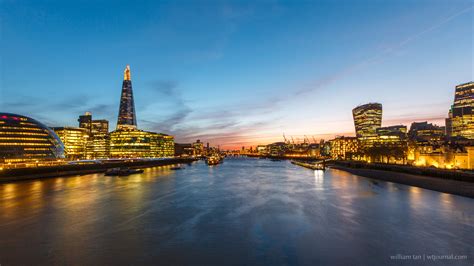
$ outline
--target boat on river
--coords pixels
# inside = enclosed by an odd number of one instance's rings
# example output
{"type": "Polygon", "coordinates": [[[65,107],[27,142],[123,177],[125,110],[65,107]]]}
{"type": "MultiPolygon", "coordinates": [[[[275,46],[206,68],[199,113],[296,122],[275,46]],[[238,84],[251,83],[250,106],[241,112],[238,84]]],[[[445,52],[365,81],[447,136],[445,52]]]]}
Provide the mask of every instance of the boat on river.
{"type": "Polygon", "coordinates": [[[126,167],[122,167],[118,168],[114,168],[108,169],[107,170],[105,173],[106,176],[127,176],[133,174],[139,173],[143,173],[145,171],[142,169],[133,169],[126,167]]]}
{"type": "Polygon", "coordinates": [[[324,162],[322,163],[310,163],[293,160],[291,162],[292,164],[307,168],[313,170],[325,170],[325,166],[324,162]]]}
{"type": "Polygon", "coordinates": [[[217,165],[221,163],[222,163],[223,159],[224,158],[218,155],[211,155],[213,156],[208,156],[206,159],[206,163],[209,165],[217,165]]]}

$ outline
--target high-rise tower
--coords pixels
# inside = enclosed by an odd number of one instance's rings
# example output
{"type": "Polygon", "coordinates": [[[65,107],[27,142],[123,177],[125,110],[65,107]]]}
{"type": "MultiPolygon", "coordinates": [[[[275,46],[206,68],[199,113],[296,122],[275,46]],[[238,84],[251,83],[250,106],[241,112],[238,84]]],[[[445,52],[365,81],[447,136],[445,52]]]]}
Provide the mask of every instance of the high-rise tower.
{"type": "Polygon", "coordinates": [[[358,138],[370,136],[375,135],[377,128],[380,128],[382,123],[382,105],[378,103],[368,103],[370,104],[361,105],[357,107],[352,110],[355,128],[356,134],[358,138]]]}
{"type": "Polygon", "coordinates": [[[368,103],[370,104],[361,105],[357,107],[352,110],[355,128],[357,138],[360,142],[362,148],[368,147],[372,146],[377,139],[377,129],[381,127],[382,121],[382,105],[379,103],[368,103]]]}
{"type": "Polygon", "coordinates": [[[137,127],[135,110],[133,96],[130,71],[130,67],[131,66],[127,65],[124,71],[124,78],[122,87],[122,91],[120,101],[119,113],[118,116],[117,129],[134,129],[137,127]]]}
{"type": "Polygon", "coordinates": [[[469,139],[474,139],[474,82],[470,82],[462,84],[455,86],[455,95],[454,102],[449,111],[449,117],[446,121],[446,129],[448,137],[459,137],[469,139]]]}

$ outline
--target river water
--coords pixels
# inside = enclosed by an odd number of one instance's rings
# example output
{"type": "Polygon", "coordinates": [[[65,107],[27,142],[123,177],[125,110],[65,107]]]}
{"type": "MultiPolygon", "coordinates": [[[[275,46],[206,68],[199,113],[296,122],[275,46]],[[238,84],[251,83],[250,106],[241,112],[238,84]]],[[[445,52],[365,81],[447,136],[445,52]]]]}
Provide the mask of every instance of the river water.
{"type": "Polygon", "coordinates": [[[468,198],[356,176],[340,170],[314,171],[292,165],[287,161],[273,161],[261,159],[229,158],[221,165],[210,167],[201,162],[185,165],[185,169],[173,171],[168,167],[148,168],[144,173],[123,177],[112,177],[96,174],[0,184],[0,265],[37,264],[110,265],[148,264],[163,265],[431,265],[474,265],[474,200],[468,198]],[[468,256],[464,257],[438,257],[434,262],[431,256],[468,256]]]}

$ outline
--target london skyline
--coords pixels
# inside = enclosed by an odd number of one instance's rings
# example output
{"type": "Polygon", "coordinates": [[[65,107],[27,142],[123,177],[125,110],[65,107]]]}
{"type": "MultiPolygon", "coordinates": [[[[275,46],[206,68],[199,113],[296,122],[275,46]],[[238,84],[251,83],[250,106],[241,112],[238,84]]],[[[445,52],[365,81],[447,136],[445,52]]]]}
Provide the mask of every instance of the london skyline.
{"type": "Polygon", "coordinates": [[[427,121],[443,125],[453,98],[454,86],[472,80],[472,5],[467,1],[448,2],[412,1],[379,5],[374,1],[368,1],[371,10],[350,15],[352,9],[366,8],[361,4],[334,5],[327,2],[293,6],[281,3],[266,4],[236,3],[198,6],[197,2],[181,9],[170,3],[142,2],[141,6],[123,4],[104,11],[104,6],[90,4],[91,14],[79,16],[74,4],[49,3],[43,5],[31,2],[18,5],[8,2],[2,4],[2,38],[10,41],[2,43],[2,70],[0,107],[4,111],[28,115],[41,120],[50,126],[75,125],[77,116],[89,110],[96,117],[116,121],[124,65],[131,65],[138,126],[142,128],[175,135],[177,142],[205,139],[224,148],[273,142],[281,139],[284,132],[287,136],[310,136],[330,138],[337,134],[354,136],[351,108],[367,102],[381,102],[384,106],[384,125],[406,124],[416,121],[427,121]],[[202,21],[190,9],[207,13],[202,21]],[[130,18],[120,19],[129,11],[130,18]]]}

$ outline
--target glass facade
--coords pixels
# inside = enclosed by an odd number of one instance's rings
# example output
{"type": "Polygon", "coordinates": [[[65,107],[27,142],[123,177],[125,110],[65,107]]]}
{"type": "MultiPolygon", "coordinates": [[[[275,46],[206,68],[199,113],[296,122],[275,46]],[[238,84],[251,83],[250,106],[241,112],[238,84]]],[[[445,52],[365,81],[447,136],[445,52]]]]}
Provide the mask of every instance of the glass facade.
{"type": "Polygon", "coordinates": [[[117,129],[122,129],[135,128],[137,127],[135,110],[130,72],[130,67],[131,66],[127,65],[124,71],[124,77],[121,94],[119,112],[118,116],[117,129]]]}
{"type": "Polygon", "coordinates": [[[372,146],[373,142],[377,140],[377,129],[381,127],[382,121],[382,105],[379,103],[368,103],[370,104],[361,105],[357,107],[352,110],[354,122],[355,127],[356,135],[360,142],[362,147],[368,146],[372,146]]]}
{"type": "Polygon", "coordinates": [[[370,103],[368,104],[362,105],[355,108],[352,110],[355,127],[356,135],[358,138],[362,137],[371,136],[375,135],[377,128],[381,127],[382,121],[382,105],[378,103],[370,103]]]}
{"type": "Polygon", "coordinates": [[[374,145],[376,145],[392,147],[407,147],[408,142],[406,141],[408,140],[407,133],[407,127],[403,125],[395,125],[397,126],[381,127],[376,130],[376,131],[378,138],[374,145]]]}
{"type": "Polygon", "coordinates": [[[79,127],[85,129],[88,136],[85,151],[85,159],[104,159],[108,158],[109,154],[109,138],[108,134],[109,128],[109,124],[108,120],[93,120],[91,112],[86,112],[85,115],[81,115],[78,120],[79,124],[79,127]]]}
{"type": "Polygon", "coordinates": [[[174,156],[174,139],[172,136],[150,132],[134,129],[129,129],[125,130],[117,130],[110,133],[110,158],[149,158],[170,157],[174,156]]]}
{"type": "Polygon", "coordinates": [[[461,84],[455,87],[455,95],[454,102],[449,111],[449,117],[446,121],[446,131],[449,137],[459,137],[469,139],[474,139],[474,115],[473,111],[474,103],[474,82],[468,82],[470,83],[461,84]]]}
{"type": "Polygon", "coordinates": [[[92,114],[89,112],[87,112],[83,115],[79,116],[78,123],[79,121],[79,127],[84,129],[86,130],[86,134],[90,136],[91,135],[92,127],[92,114]]]}
{"type": "Polygon", "coordinates": [[[52,128],[62,141],[64,145],[66,158],[71,159],[69,160],[84,159],[85,157],[86,145],[88,137],[86,129],[73,127],[56,127],[52,128]]]}
{"type": "Polygon", "coordinates": [[[59,137],[49,128],[43,124],[29,117],[8,113],[0,113],[0,161],[7,162],[15,162],[64,158],[64,147],[59,137]]]}
{"type": "Polygon", "coordinates": [[[431,143],[435,142],[437,143],[443,141],[445,137],[445,127],[438,126],[431,123],[425,122],[413,122],[410,127],[408,134],[410,141],[417,142],[427,142],[431,143]]]}
{"type": "Polygon", "coordinates": [[[203,143],[199,140],[196,141],[196,142],[192,144],[194,149],[194,155],[197,156],[203,156],[204,154],[204,143],[203,143]]]}

